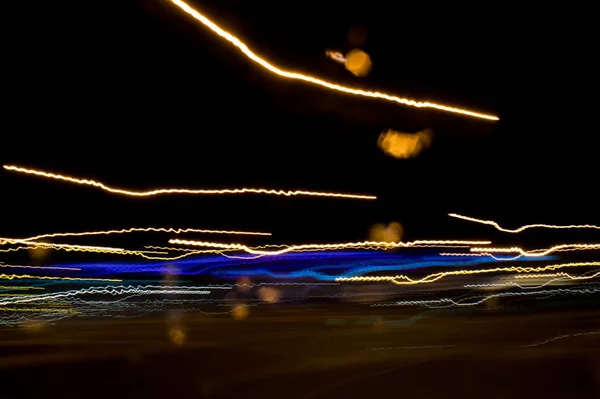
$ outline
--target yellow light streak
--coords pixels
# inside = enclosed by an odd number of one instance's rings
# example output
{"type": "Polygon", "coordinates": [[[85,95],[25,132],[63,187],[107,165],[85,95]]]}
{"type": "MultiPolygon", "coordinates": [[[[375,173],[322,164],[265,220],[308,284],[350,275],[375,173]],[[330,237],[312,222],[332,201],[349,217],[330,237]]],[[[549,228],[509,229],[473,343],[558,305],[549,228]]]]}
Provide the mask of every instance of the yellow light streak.
{"type": "Polygon", "coordinates": [[[155,246],[145,246],[145,248],[162,250],[171,251],[194,252],[195,253],[218,253],[228,251],[235,251],[235,249],[229,249],[231,250],[223,249],[216,249],[202,250],[198,250],[186,248],[173,247],[155,246]]]}
{"type": "Polygon", "coordinates": [[[331,197],[370,200],[374,200],[378,197],[367,195],[349,194],[325,192],[318,192],[299,190],[290,191],[266,189],[259,188],[223,189],[187,189],[173,188],[157,189],[145,191],[135,191],[113,188],[94,180],[83,179],[31,169],[10,165],[3,165],[4,169],[11,171],[64,181],[76,184],[96,187],[110,193],[128,196],[143,197],[170,194],[212,195],[239,194],[247,193],[283,196],[300,196],[331,197]]]}
{"type": "Polygon", "coordinates": [[[411,285],[432,283],[448,276],[469,275],[504,272],[529,273],[542,272],[570,267],[583,267],[600,266],[600,262],[577,262],[575,263],[570,263],[550,265],[539,267],[523,267],[519,266],[503,267],[484,269],[475,269],[457,270],[434,273],[420,279],[413,279],[405,275],[387,276],[366,276],[344,277],[336,278],[335,281],[346,282],[383,282],[381,281],[391,282],[397,285],[411,285]]]}
{"type": "Polygon", "coordinates": [[[80,245],[68,244],[60,244],[28,241],[21,239],[0,238],[0,245],[7,244],[22,244],[24,243],[31,246],[28,248],[48,248],[68,251],[102,253],[124,255],[133,255],[146,257],[146,254],[166,254],[166,252],[152,251],[146,251],[128,250],[121,248],[80,245]]]}
{"type": "Polygon", "coordinates": [[[541,249],[526,251],[519,247],[501,248],[487,247],[483,248],[479,247],[474,247],[469,250],[473,252],[504,253],[518,253],[523,256],[534,257],[540,257],[548,255],[555,252],[573,251],[582,250],[593,250],[600,249],[600,244],[562,244],[546,249],[541,249]]]}
{"type": "Polygon", "coordinates": [[[220,27],[204,15],[181,0],[170,0],[178,7],[205,26],[217,35],[229,42],[238,49],[248,58],[265,69],[281,77],[289,79],[302,81],[326,88],[335,91],[362,97],[374,98],[417,108],[430,108],[442,111],[459,114],[489,120],[497,121],[499,118],[495,116],[429,102],[422,102],[400,97],[393,95],[379,92],[353,88],[334,83],[311,76],[296,72],[285,71],[271,64],[255,53],[243,42],[238,38],[220,27]]]}
{"type": "Polygon", "coordinates": [[[77,281],[94,281],[115,282],[120,282],[123,280],[117,279],[90,278],[61,277],[47,276],[22,275],[10,274],[0,274],[0,279],[14,280],[17,279],[29,279],[50,280],[54,280],[77,281]]]}
{"type": "Polygon", "coordinates": [[[438,255],[443,256],[464,257],[483,257],[485,256],[490,257],[496,260],[500,260],[507,261],[514,260],[518,259],[522,257],[522,255],[518,255],[510,258],[499,258],[490,253],[484,252],[482,253],[441,253],[438,255]]]}
{"type": "Polygon", "coordinates": [[[185,233],[198,233],[221,234],[244,235],[250,235],[271,236],[271,233],[257,232],[234,231],[226,230],[213,230],[189,228],[182,229],[168,228],[159,228],[150,227],[146,228],[131,228],[116,230],[93,231],[73,233],[74,232],[58,233],[49,233],[21,239],[24,241],[33,241],[38,239],[62,237],[74,237],[100,235],[123,234],[138,232],[156,232],[180,234],[185,233]]]}
{"type": "Polygon", "coordinates": [[[398,248],[417,247],[421,245],[451,245],[455,244],[462,245],[486,245],[492,243],[489,241],[471,241],[449,240],[419,240],[405,243],[377,242],[371,241],[331,244],[316,244],[294,245],[286,246],[283,249],[275,251],[266,251],[240,244],[228,244],[209,242],[172,239],[168,243],[173,244],[212,247],[227,249],[241,250],[254,255],[279,255],[290,252],[294,252],[308,250],[335,250],[351,248],[378,248],[389,249],[398,248]]]}
{"type": "Polygon", "coordinates": [[[0,237],[0,244],[26,244],[32,247],[37,247],[70,250],[77,251],[102,252],[111,252],[109,253],[120,252],[126,251],[122,248],[109,247],[97,246],[79,245],[69,244],[60,244],[41,242],[31,242],[21,239],[16,239],[6,238],[0,237]]]}
{"type": "Polygon", "coordinates": [[[36,290],[42,290],[46,289],[42,287],[28,286],[0,286],[0,289],[7,290],[27,290],[31,289],[36,290]]]}
{"type": "Polygon", "coordinates": [[[535,224],[525,225],[515,229],[507,229],[500,226],[497,222],[490,220],[486,220],[475,218],[453,213],[447,214],[451,217],[473,222],[492,226],[498,230],[509,233],[519,233],[528,229],[535,228],[560,229],[600,229],[600,226],[592,225],[557,225],[539,224],[535,224]]]}
{"type": "MultiPolygon", "coordinates": [[[[28,246],[26,247],[20,246],[22,247],[4,249],[0,249],[0,252],[14,252],[25,249],[28,249],[32,248],[28,246]]],[[[4,245],[5,244],[1,241],[2,239],[0,238],[0,245],[4,245]]]]}

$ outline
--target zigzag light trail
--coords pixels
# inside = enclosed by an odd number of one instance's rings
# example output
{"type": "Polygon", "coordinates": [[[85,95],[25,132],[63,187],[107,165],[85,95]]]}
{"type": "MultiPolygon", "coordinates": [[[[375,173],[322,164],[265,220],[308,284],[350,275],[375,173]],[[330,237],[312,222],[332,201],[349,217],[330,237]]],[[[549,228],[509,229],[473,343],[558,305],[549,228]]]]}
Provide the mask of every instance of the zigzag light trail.
{"type": "Polygon", "coordinates": [[[505,253],[518,253],[523,256],[532,257],[540,257],[548,255],[555,252],[587,250],[595,250],[600,249],[600,244],[561,244],[545,249],[526,251],[519,247],[502,248],[486,247],[474,247],[469,250],[473,252],[481,252],[490,253],[494,252],[505,253]]]}
{"type": "Polygon", "coordinates": [[[337,250],[351,248],[379,248],[388,249],[414,247],[421,245],[434,245],[438,244],[443,245],[463,244],[470,245],[486,245],[492,243],[489,241],[471,241],[449,240],[418,240],[406,243],[401,242],[397,243],[381,242],[368,241],[347,243],[329,244],[313,244],[295,245],[287,246],[283,249],[276,251],[267,251],[259,250],[240,244],[228,244],[209,242],[174,239],[170,239],[168,243],[173,244],[199,246],[241,250],[254,255],[269,255],[273,256],[293,252],[308,250],[337,250]]]}
{"type": "Polygon", "coordinates": [[[80,245],[68,244],[58,244],[43,242],[37,242],[18,239],[4,238],[0,237],[0,245],[11,244],[25,244],[29,246],[29,248],[47,248],[68,251],[102,253],[109,254],[141,256],[150,259],[172,260],[177,258],[165,257],[151,257],[146,254],[166,254],[166,252],[156,251],[150,251],[128,250],[121,248],[80,245]]]}
{"type": "Polygon", "coordinates": [[[86,294],[90,294],[121,295],[129,293],[134,293],[138,295],[144,295],[165,294],[208,295],[210,291],[198,289],[203,287],[178,287],[171,289],[166,287],[146,286],[109,286],[107,287],[93,287],[56,293],[36,295],[24,298],[22,297],[4,300],[0,300],[0,306],[15,304],[35,302],[35,301],[52,300],[62,298],[66,298],[86,294]]]}
{"type": "Polygon", "coordinates": [[[346,282],[391,282],[397,285],[411,285],[432,283],[448,276],[471,275],[502,272],[530,273],[541,272],[563,268],[572,267],[581,267],[600,266],[600,262],[576,262],[572,263],[558,264],[538,267],[523,267],[519,266],[503,267],[484,269],[460,270],[442,272],[434,273],[420,279],[413,279],[405,275],[389,276],[361,276],[336,278],[335,281],[346,282]]]}
{"type": "Polygon", "coordinates": [[[539,224],[535,224],[525,225],[515,229],[507,229],[500,226],[497,222],[490,220],[485,220],[461,215],[453,213],[449,213],[448,216],[468,221],[492,226],[498,230],[503,232],[512,233],[519,233],[532,228],[562,229],[600,229],[600,226],[592,225],[559,225],[539,224]]]}
{"type": "Polygon", "coordinates": [[[204,15],[183,1],[179,0],[170,0],[174,4],[217,35],[233,45],[252,61],[274,74],[288,79],[301,81],[326,88],[335,91],[357,96],[364,97],[374,98],[417,108],[430,108],[452,113],[465,115],[471,117],[495,121],[500,120],[496,116],[484,114],[439,104],[428,102],[421,102],[384,93],[353,88],[334,83],[311,76],[295,72],[285,71],[273,65],[255,53],[243,42],[238,38],[220,27],[204,15]]]}
{"type": "Polygon", "coordinates": [[[92,281],[113,282],[120,282],[123,280],[117,279],[90,278],[61,277],[45,276],[26,275],[6,274],[0,274],[0,279],[14,280],[17,279],[30,279],[49,280],[53,280],[76,281],[92,281]]]}
{"type": "MultiPolygon", "coordinates": [[[[573,276],[567,273],[562,272],[544,276],[545,277],[549,276],[553,278],[540,285],[534,286],[523,286],[514,281],[510,281],[503,283],[477,284],[472,284],[464,285],[465,288],[475,288],[498,287],[515,286],[521,289],[531,289],[542,288],[551,284],[554,282],[565,280],[587,280],[596,278],[600,275],[600,271],[590,275],[573,276]]],[[[542,276],[528,276],[528,278],[540,277],[542,276]]]]}
{"type": "Polygon", "coordinates": [[[390,303],[372,304],[371,307],[407,306],[418,306],[420,305],[434,308],[445,307],[467,307],[480,305],[493,298],[544,295],[557,295],[561,294],[565,295],[570,294],[576,295],[581,294],[595,294],[600,292],[600,289],[596,288],[591,289],[558,289],[533,291],[503,292],[495,294],[491,294],[469,302],[462,300],[456,300],[449,298],[444,298],[428,300],[410,300],[398,301],[390,303]]]}
{"type": "Polygon", "coordinates": [[[146,228],[131,228],[115,230],[91,231],[74,233],[70,232],[62,233],[48,233],[21,239],[24,241],[32,241],[45,238],[68,237],[90,236],[99,235],[124,234],[138,232],[156,232],[180,234],[185,233],[198,233],[221,234],[244,235],[250,235],[271,236],[271,233],[257,232],[234,231],[226,230],[213,230],[189,228],[182,229],[168,228],[159,228],[150,227],[146,228]]]}
{"type": "Polygon", "coordinates": [[[113,188],[95,180],[84,179],[26,168],[10,165],[3,165],[4,169],[7,170],[52,179],[64,181],[71,183],[96,187],[104,191],[125,196],[144,197],[173,194],[206,195],[247,194],[259,194],[283,196],[299,196],[328,197],[369,200],[374,200],[378,197],[366,195],[351,194],[297,190],[289,191],[258,188],[222,189],[198,189],[170,188],[158,189],[143,191],[136,191],[113,188]]]}

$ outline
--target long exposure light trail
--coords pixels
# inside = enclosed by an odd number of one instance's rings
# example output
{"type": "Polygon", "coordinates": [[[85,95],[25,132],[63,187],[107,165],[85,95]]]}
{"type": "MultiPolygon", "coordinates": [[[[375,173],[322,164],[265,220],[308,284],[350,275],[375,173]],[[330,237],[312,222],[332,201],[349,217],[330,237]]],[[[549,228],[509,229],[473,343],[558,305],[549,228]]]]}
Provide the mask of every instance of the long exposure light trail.
{"type": "Polygon", "coordinates": [[[473,252],[498,253],[518,253],[523,256],[534,257],[540,257],[548,255],[555,252],[587,250],[595,250],[600,249],[600,244],[561,244],[545,249],[541,249],[526,251],[519,247],[500,248],[496,247],[474,247],[469,250],[473,252]]]}
{"type": "Polygon", "coordinates": [[[46,289],[42,287],[28,286],[0,286],[0,290],[31,290],[29,289],[38,290],[42,290],[46,289]]]}
{"type": "MultiPolygon", "coordinates": [[[[463,286],[466,288],[475,288],[498,287],[515,286],[521,289],[529,289],[542,288],[551,284],[558,281],[569,280],[585,280],[594,279],[600,276],[600,271],[590,275],[573,276],[567,273],[562,272],[543,276],[544,277],[553,277],[544,283],[536,286],[523,286],[518,283],[513,281],[509,281],[501,283],[477,284],[468,284],[463,286]]],[[[536,277],[541,278],[542,276],[531,275],[533,276],[527,276],[527,278],[532,278],[536,277]]]]}
{"type": "Polygon", "coordinates": [[[418,240],[406,243],[402,242],[397,243],[369,241],[331,244],[310,244],[285,246],[283,249],[274,251],[266,251],[253,248],[240,244],[227,244],[210,242],[172,239],[168,243],[173,244],[197,246],[210,247],[241,250],[254,255],[269,255],[273,256],[293,252],[308,250],[336,250],[352,248],[381,248],[388,249],[414,247],[421,245],[451,245],[455,244],[462,245],[486,245],[492,243],[489,241],[472,241],[450,240],[418,240]]]}
{"type": "Polygon", "coordinates": [[[544,295],[579,295],[595,294],[600,292],[599,288],[591,288],[589,289],[559,289],[532,291],[513,291],[497,293],[478,298],[468,302],[464,299],[460,300],[455,300],[451,298],[444,298],[429,300],[415,300],[397,301],[392,303],[372,304],[371,307],[400,306],[410,306],[423,305],[429,307],[444,307],[451,306],[464,307],[480,305],[493,298],[544,295]]]}
{"type": "Polygon", "coordinates": [[[180,295],[205,295],[210,294],[210,291],[193,287],[176,287],[172,288],[152,286],[109,286],[105,287],[95,287],[85,288],[63,292],[44,294],[26,297],[22,297],[0,300],[0,306],[15,304],[35,302],[36,301],[53,300],[61,298],[67,298],[87,294],[100,294],[116,296],[131,293],[138,295],[153,295],[157,294],[180,295]]]}
{"type": "Polygon", "coordinates": [[[583,267],[600,266],[600,262],[576,262],[572,263],[559,264],[536,267],[524,267],[518,266],[490,268],[486,269],[474,269],[456,270],[434,273],[420,279],[413,279],[405,275],[387,276],[364,276],[344,277],[336,278],[335,281],[346,282],[391,282],[397,285],[411,285],[432,283],[448,276],[471,275],[502,272],[531,273],[541,272],[570,267],[583,267]]]}
{"type": "Polygon", "coordinates": [[[348,87],[311,76],[296,72],[285,71],[273,65],[255,53],[243,42],[238,38],[223,29],[204,15],[183,1],[179,0],[170,0],[178,7],[216,34],[230,43],[238,49],[248,58],[255,63],[274,74],[289,79],[303,81],[335,91],[362,97],[374,98],[417,108],[430,108],[452,113],[465,115],[471,117],[495,121],[500,119],[495,116],[429,102],[421,102],[384,93],[348,87]]]}
{"type": "Polygon", "coordinates": [[[539,224],[535,224],[525,225],[515,229],[507,229],[500,226],[497,222],[490,220],[486,220],[475,218],[453,213],[447,214],[451,217],[460,219],[481,224],[489,225],[494,227],[498,230],[503,232],[512,233],[519,233],[532,228],[562,229],[600,229],[600,226],[586,224],[584,225],[561,225],[539,224]]]}
{"type": "Polygon", "coordinates": [[[81,185],[93,186],[107,192],[126,196],[143,197],[172,194],[208,195],[249,194],[260,194],[282,196],[297,196],[330,197],[369,200],[374,200],[378,197],[367,195],[350,194],[299,190],[288,191],[257,188],[223,189],[198,189],[170,188],[158,189],[143,191],[137,191],[113,188],[95,180],[84,179],[26,168],[10,165],[3,165],[4,169],[15,172],[33,175],[50,179],[59,180],[81,185]]]}
{"type": "Polygon", "coordinates": [[[166,254],[166,252],[156,251],[150,251],[128,250],[121,248],[80,245],[68,244],[59,244],[43,242],[38,242],[16,239],[4,238],[0,237],[0,245],[11,244],[25,244],[29,245],[29,248],[42,248],[64,250],[68,252],[72,251],[81,252],[88,252],[109,254],[142,256],[151,259],[157,259],[170,260],[170,257],[150,257],[146,254],[166,254]]]}
{"type": "Polygon", "coordinates": [[[65,277],[43,276],[27,275],[5,274],[0,274],[0,279],[14,280],[17,279],[29,279],[52,280],[77,281],[91,281],[114,282],[120,282],[123,280],[117,279],[91,278],[85,278],[65,277]]]}
{"type": "Polygon", "coordinates": [[[31,241],[48,238],[67,237],[74,237],[85,236],[102,235],[123,234],[139,232],[155,232],[179,234],[188,233],[198,233],[221,234],[244,235],[250,235],[271,236],[271,233],[222,230],[213,230],[189,228],[180,229],[172,228],[159,228],[149,227],[147,228],[131,228],[115,230],[106,230],[82,232],[49,233],[20,239],[24,241],[31,241]]]}

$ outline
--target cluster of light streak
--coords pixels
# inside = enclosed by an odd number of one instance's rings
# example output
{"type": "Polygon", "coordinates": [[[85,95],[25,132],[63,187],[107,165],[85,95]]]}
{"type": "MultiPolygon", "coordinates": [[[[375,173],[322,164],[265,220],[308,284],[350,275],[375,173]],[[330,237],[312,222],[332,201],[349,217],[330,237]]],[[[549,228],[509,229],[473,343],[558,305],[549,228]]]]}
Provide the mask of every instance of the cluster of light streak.
{"type": "MultiPolygon", "coordinates": [[[[600,292],[594,281],[600,277],[600,261],[564,262],[522,267],[521,262],[542,262],[559,258],[566,252],[599,250],[600,243],[564,243],[541,249],[528,250],[518,246],[492,246],[490,240],[418,240],[407,242],[366,241],[316,244],[272,244],[256,246],[180,238],[165,239],[165,245],[146,246],[142,251],[115,247],[48,242],[53,239],[125,235],[133,233],[152,233],[165,235],[220,234],[271,237],[269,232],[165,227],[132,227],[130,228],[74,232],[53,232],[22,238],[0,237],[1,252],[9,256],[20,250],[42,249],[130,256],[162,261],[157,263],[123,263],[115,262],[56,265],[25,265],[0,262],[0,268],[8,272],[0,274],[0,280],[10,280],[12,285],[0,285],[0,324],[13,325],[29,320],[29,314],[35,314],[38,320],[58,320],[79,315],[98,316],[109,314],[142,314],[174,308],[185,311],[204,312],[207,306],[225,306],[228,310],[212,312],[216,314],[234,313],[241,307],[265,305],[269,303],[324,299],[352,300],[370,297],[401,297],[392,301],[372,300],[365,302],[371,306],[413,306],[431,308],[476,307],[495,299],[509,298],[514,299],[590,295],[600,292]],[[265,281],[202,285],[172,282],[167,277],[172,273],[180,278],[189,275],[208,275],[221,279],[257,278],[265,281]],[[431,251],[432,248],[460,249],[467,252],[442,252],[435,256],[411,255],[410,251],[431,251]],[[256,292],[259,298],[245,299],[241,306],[234,292],[256,292]],[[567,268],[593,268],[584,273],[574,274],[558,271],[567,268]],[[139,274],[150,275],[150,280],[111,277],[139,274]],[[352,289],[365,285],[352,283],[368,283],[366,291],[340,291],[340,287],[352,289]],[[423,276],[421,270],[428,267],[446,268],[423,276]],[[31,269],[31,274],[15,274],[9,269],[31,269]],[[429,287],[439,287],[449,295],[433,294],[429,287]],[[558,284],[582,285],[569,288],[550,288],[558,284]],[[471,291],[467,293],[451,293],[458,289],[471,291]],[[163,277],[162,284],[157,284],[156,275],[163,277]],[[494,254],[515,254],[509,258],[494,254]],[[509,266],[495,266],[507,262],[514,263],[509,266]],[[489,277],[495,280],[472,281],[489,277]],[[450,288],[442,286],[441,282],[448,282],[450,288]],[[75,283],[83,288],[72,289],[75,283]],[[406,274],[381,275],[401,272],[406,274]]],[[[498,120],[495,116],[429,102],[421,102],[384,93],[348,87],[309,75],[280,69],[255,53],[241,40],[183,1],[171,0],[179,8],[237,49],[253,62],[279,77],[300,81],[349,95],[372,98],[419,108],[430,108],[481,119],[498,120]]],[[[111,194],[130,197],[150,197],[164,195],[210,195],[255,194],[287,197],[302,196],[365,200],[376,200],[375,196],[369,195],[299,190],[290,191],[259,188],[213,189],[165,188],[146,190],[132,190],[112,187],[99,181],[11,165],[4,165],[4,170],[98,189],[111,194]]],[[[600,230],[600,226],[589,224],[576,225],[531,224],[512,229],[504,228],[496,221],[449,213],[449,217],[492,227],[504,233],[516,234],[533,229],[567,230],[571,229],[600,230]]],[[[578,334],[555,337],[529,346],[538,346],[578,334]]],[[[394,349],[415,349],[438,348],[442,346],[407,346],[394,349]]],[[[339,61],[343,55],[329,51],[328,56],[339,61]]],[[[580,334],[599,334],[595,331],[580,334]]]]}
{"type": "Polygon", "coordinates": [[[435,273],[430,274],[422,278],[418,278],[414,279],[406,275],[384,276],[369,276],[341,277],[336,279],[336,281],[343,282],[390,282],[399,285],[412,285],[433,283],[447,277],[454,276],[458,276],[477,275],[495,273],[534,273],[543,272],[565,268],[576,267],[600,267],[600,262],[574,262],[570,263],[565,263],[534,267],[513,266],[507,267],[499,267],[476,269],[470,269],[454,270],[435,273]]]}
{"type": "Polygon", "coordinates": [[[168,243],[179,245],[186,245],[206,247],[213,247],[223,249],[230,249],[243,251],[253,255],[276,256],[291,252],[312,251],[354,249],[358,248],[365,249],[391,249],[417,247],[422,246],[428,246],[467,245],[484,245],[489,244],[492,242],[480,240],[476,241],[472,240],[419,240],[411,242],[381,242],[369,241],[346,243],[324,244],[315,244],[293,245],[286,246],[282,249],[273,251],[267,251],[250,247],[240,244],[229,244],[199,241],[172,239],[168,243]]]}

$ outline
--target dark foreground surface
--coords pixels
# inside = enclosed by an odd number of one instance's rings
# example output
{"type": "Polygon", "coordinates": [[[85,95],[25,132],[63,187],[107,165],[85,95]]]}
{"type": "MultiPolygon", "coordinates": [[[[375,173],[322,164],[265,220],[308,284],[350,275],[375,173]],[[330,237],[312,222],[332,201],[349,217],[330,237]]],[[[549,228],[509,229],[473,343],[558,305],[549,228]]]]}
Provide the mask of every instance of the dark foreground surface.
{"type": "Polygon", "coordinates": [[[318,308],[250,308],[246,318],[236,320],[232,315],[185,314],[182,318],[166,314],[130,319],[66,321],[53,326],[30,326],[0,330],[0,377],[2,398],[33,397],[93,398],[194,398],[311,398],[430,397],[493,398],[524,397],[600,398],[600,324],[599,311],[486,314],[463,314],[429,317],[415,317],[404,310],[390,309],[369,313],[369,309],[322,306],[318,308]]]}

